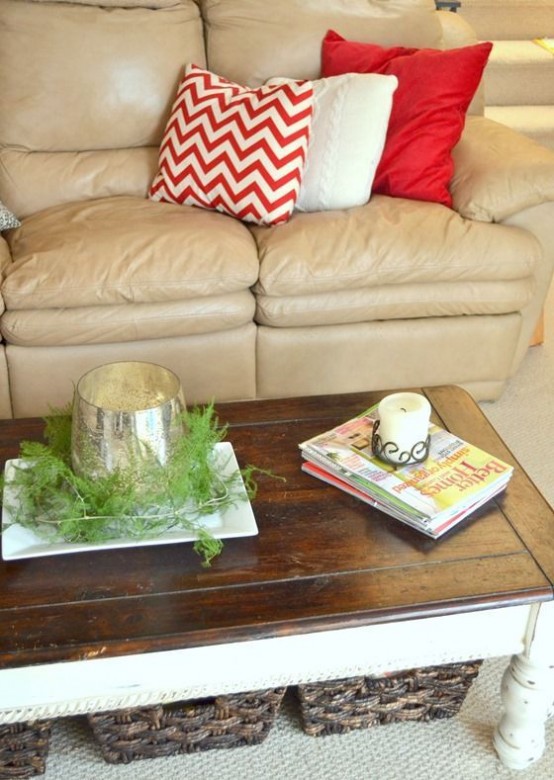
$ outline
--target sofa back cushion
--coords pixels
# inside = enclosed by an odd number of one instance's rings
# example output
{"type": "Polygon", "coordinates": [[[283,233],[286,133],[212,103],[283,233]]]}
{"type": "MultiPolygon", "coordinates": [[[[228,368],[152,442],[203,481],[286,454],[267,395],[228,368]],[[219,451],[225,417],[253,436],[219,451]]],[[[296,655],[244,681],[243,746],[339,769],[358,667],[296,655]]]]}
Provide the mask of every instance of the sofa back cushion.
{"type": "Polygon", "coordinates": [[[269,3],[265,0],[199,0],[206,27],[208,68],[220,75],[243,84],[256,87],[273,77],[287,77],[299,79],[314,79],[320,76],[321,43],[327,31],[332,28],[345,37],[386,46],[398,45],[422,47],[441,47],[441,27],[433,0],[320,0],[281,0],[269,3]]]}
{"type": "Polygon", "coordinates": [[[0,70],[3,84],[0,93],[0,197],[19,217],[67,200],[121,194],[145,194],[155,168],[157,151],[184,63],[191,60],[201,65],[205,62],[202,25],[197,4],[192,0],[88,0],[48,2],[27,0],[0,0],[0,70]]]}

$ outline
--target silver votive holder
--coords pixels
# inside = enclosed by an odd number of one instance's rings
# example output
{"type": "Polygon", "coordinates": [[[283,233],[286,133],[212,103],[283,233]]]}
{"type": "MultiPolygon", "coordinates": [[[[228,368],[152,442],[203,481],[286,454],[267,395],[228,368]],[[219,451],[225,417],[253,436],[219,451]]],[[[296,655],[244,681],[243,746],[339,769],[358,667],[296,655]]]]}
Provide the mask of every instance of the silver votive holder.
{"type": "Polygon", "coordinates": [[[91,478],[108,474],[116,470],[132,470],[140,472],[142,464],[155,462],[166,465],[177,442],[184,434],[183,413],[186,407],[179,378],[169,369],[153,363],[129,361],[105,364],[93,369],[81,377],[75,390],[72,414],[72,466],[75,473],[91,478]]]}

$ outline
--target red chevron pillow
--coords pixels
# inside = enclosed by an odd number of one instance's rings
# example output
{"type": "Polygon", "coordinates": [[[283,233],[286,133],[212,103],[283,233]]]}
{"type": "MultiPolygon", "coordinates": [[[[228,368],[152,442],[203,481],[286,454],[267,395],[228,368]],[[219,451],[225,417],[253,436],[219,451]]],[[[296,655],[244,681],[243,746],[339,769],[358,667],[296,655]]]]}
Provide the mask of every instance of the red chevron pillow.
{"type": "Polygon", "coordinates": [[[243,87],[193,65],[188,65],[178,90],[160,148],[158,172],[149,190],[150,199],[214,209],[250,222],[271,225],[284,222],[290,217],[297,199],[308,146],[313,108],[313,86],[310,81],[289,83],[252,89],[243,87]]]}

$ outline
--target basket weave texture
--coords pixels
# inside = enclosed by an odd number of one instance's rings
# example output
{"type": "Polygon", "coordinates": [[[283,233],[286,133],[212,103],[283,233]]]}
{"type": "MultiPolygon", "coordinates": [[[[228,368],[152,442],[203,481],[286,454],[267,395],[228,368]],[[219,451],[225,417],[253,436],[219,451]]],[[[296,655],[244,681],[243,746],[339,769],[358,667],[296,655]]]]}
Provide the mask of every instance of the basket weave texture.
{"type": "Polygon", "coordinates": [[[44,720],[21,723],[0,725],[0,780],[7,780],[13,778],[27,778],[45,773],[45,764],[48,751],[52,721],[44,720]]]}
{"type": "Polygon", "coordinates": [[[406,721],[427,721],[454,716],[459,710],[473,681],[477,677],[482,660],[463,663],[414,669],[381,678],[359,677],[297,686],[297,693],[300,703],[302,724],[305,732],[313,737],[341,733],[382,724],[406,721]]]}
{"type": "Polygon", "coordinates": [[[159,705],[141,708],[133,708],[88,715],[88,719],[105,761],[111,763],[129,763],[134,760],[198,752],[213,749],[259,744],[266,738],[274,722],[286,689],[280,688],[239,694],[220,696],[168,705],[159,705]]]}

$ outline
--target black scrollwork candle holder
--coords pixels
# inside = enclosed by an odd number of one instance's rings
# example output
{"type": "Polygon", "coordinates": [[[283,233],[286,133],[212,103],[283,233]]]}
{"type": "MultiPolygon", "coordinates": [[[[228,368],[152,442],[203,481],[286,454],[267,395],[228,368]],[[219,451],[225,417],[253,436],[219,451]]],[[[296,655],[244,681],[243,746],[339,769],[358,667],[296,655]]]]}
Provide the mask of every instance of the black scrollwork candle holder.
{"type": "Polygon", "coordinates": [[[430,435],[423,441],[416,442],[409,450],[401,451],[399,447],[396,443],[391,441],[383,442],[378,432],[380,425],[380,420],[378,419],[374,422],[371,444],[373,454],[381,460],[395,468],[425,461],[429,457],[430,443],[430,435]]]}

